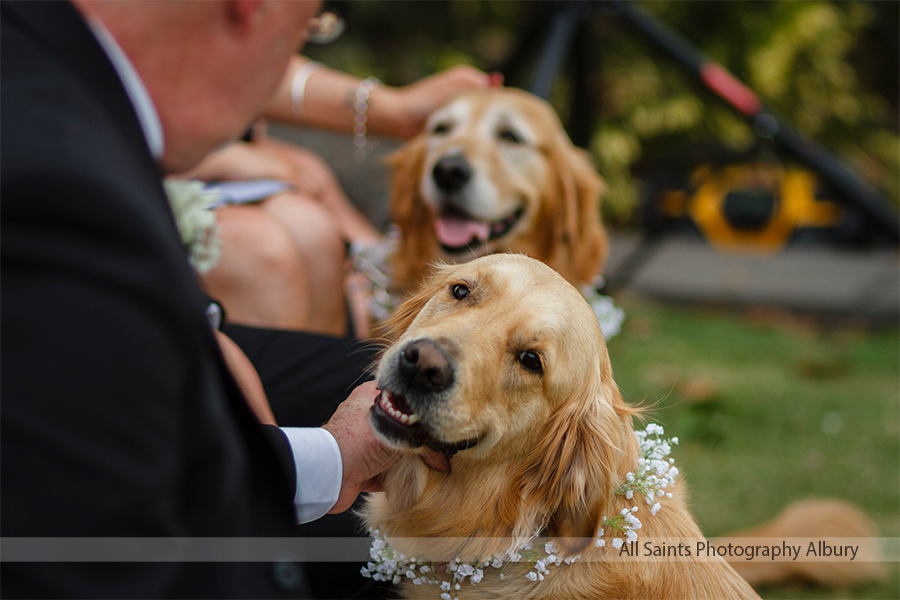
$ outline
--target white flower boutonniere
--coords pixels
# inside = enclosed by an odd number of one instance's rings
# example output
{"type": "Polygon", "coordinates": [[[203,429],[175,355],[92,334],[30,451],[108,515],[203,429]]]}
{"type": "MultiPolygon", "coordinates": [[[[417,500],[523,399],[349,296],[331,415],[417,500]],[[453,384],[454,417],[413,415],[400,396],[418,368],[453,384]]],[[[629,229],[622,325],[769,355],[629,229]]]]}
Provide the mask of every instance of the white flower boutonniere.
{"type": "Polygon", "coordinates": [[[206,191],[203,182],[173,179],[164,180],[164,186],[183,242],[189,251],[189,262],[199,273],[206,273],[214,267],[221,255],[221,241],[218,235],[218,226],[214,212],[207,208],[218,198],[219,193],[206,191]]]}

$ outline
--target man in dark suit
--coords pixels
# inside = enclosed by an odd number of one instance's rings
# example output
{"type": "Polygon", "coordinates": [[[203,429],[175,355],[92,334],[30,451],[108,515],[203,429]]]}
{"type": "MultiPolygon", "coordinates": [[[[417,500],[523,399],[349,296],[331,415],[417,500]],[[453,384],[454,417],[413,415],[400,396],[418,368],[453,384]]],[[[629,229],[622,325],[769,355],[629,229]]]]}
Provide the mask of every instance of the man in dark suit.
{"type": "MultiPolygon", "coordinates": [[[[6,539],[70,537],[174,538],[275,536],[288,535],[294,522],[345,509],[393,459],[368,428],[366,415],[376,393],[371,383],[357,388],[323,429],[283,431],[261,426],[253,417],[220,352],[204,313],[206,304],[193,279],[160,181],[162,173],[188,170],[210,150],[243,132],[280,81],[289,56],[300,46],[319,3],[230,0],[199,2],[3,2],[0,60],[2,130],[0,272],[2,279],[2,377],[0,381],[0,535],[6,539]]],[[[272,597],[284,592],[303,598],[303,579],[273,575],[270,565],[190,562],[100,563],[67,561],[53,564],[3,562],[0,590],[4,597],[272,597]]]]}

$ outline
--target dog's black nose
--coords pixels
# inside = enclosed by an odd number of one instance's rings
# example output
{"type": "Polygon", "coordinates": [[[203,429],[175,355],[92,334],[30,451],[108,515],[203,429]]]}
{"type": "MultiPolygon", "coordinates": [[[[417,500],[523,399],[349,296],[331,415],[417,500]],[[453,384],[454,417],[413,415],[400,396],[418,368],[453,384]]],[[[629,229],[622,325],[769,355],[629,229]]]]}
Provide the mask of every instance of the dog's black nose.
{"type": "Polygon", "coordinates": [[[436,184],[442,191],[449,192],[457,191],[467,184],[471,178],[471,170],[466,160],[461,156],[451,156],[440,159],[435,165],[433,169],[432,176],[436,184]]]}
{"type": "Polygon", "coordinates": [[[422,339],[409,342],[402,349],[399,356],[399,370],[411,389],[422,392],[431,392],[438,391],[447,387],[453,382],[453,368],[448,358],[440,348],[429,340],[422,339]]]}

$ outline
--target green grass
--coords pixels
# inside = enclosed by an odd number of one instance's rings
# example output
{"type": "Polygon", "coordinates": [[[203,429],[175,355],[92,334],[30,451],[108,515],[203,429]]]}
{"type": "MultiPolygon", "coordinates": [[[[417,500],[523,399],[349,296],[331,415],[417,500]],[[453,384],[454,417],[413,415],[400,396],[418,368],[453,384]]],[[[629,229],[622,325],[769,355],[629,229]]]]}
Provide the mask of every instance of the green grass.
{"type": "MultiPolygon", "coordinates": [[[[900,538],[900,333],[894,328],[875,330],[835,326],[823,327],[803,320],[783,318],[751,318],[742,313],[662,306],[627,298],[617,300],[627,313],[624,331],[609,343],[615,378],[627,401],[652,407],[650,419],[665,426],[667,436],[678,436],[681,442],[673,453],[688,481],[694,513],[706,535],[714,537],[767,521],[792,501],[814,496],[840,498],[856,503],[874,520],[882,537],[900,538]]],[[[765,598],[831,598],[900,599],[900,576],[894,563],[888,582],[853,589],[835,590],[800,586],[762,591],[765,598]]]]}

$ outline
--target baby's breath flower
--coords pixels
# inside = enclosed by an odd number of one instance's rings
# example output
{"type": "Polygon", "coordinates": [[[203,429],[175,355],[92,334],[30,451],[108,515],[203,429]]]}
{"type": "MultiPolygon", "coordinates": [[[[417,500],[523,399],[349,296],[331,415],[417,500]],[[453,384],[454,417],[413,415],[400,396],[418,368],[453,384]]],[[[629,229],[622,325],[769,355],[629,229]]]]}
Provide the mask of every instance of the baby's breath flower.
{"type": "Polygon", "coordinates": [[[218,224],[214,212],[207,207],[218,197],[219,193],[206,191],[202,182],[167,178],[163,183],[182,241],[189,252],[188,261],[198,272],[205,273],[213,268],[221,256],[221,243],[218,224]]]}
{"type": "Polygon", "coordinates": [[[625,317],[623,309],[617,307],[612,299],[608,296],[603,295],[598,292],[598,286],[595,284],[581,287],[580,291],[592,308],[599,323],[605,340],[608,340],[619,333],[625,317]]]}

